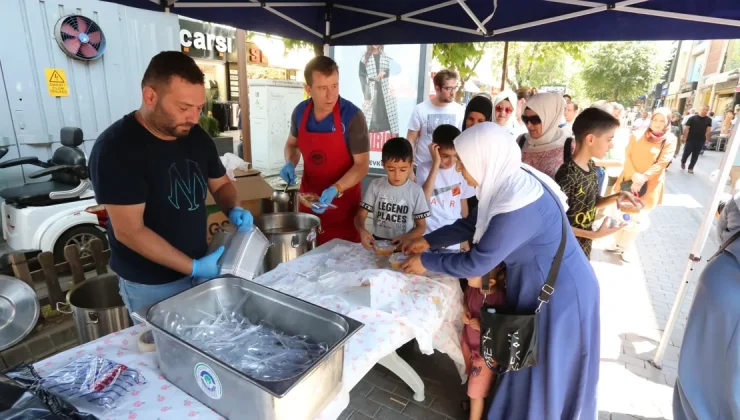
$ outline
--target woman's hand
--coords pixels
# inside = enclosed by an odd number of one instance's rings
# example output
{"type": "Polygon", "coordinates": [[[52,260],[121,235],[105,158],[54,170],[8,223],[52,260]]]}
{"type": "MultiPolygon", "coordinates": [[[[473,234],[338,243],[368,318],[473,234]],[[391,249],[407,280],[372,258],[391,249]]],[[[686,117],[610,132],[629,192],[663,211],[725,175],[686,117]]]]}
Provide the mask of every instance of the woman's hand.
{"type": "Polygon", "coordinates": [[[386,75],[387,74],[383,71],[381,71],[381,72],[376,75],[378,76],[376,76],[378,80],[379,80],[385,77],[386,75]]]}
{"type": "Polygon", "coordinates": [[[463,319],[462,319],[464,324],[467,325],[470,323],[471,319],[471,313],[467,310],[463,312],[463,319]]]}
{"type": "Polygon", "coordinates": [[[648,177],[643,174],[637,172],[632,175],[631,179],[634,186],[634,184],[638,184],[639,188],[640,188],[647,182],[648,178],[648,177]]]}
{"type": "Polygon", "coordinates": [[[643,185],[644,184],[639,184],[633,181],[633,182],[631,185],[631,193],[635,195],[639,195],[641,189],[643,185]]]}
{"type": "Polygon", "coordinates": [[[636,208],[644,208],[644,202],[639,198],[632,194],[633,193],[627,192],[622,191],[618,193],[617,202],[616,201],[618,210],[624,202],[628,202],[632,204],[636,208]]]}
{"type": "Polygon", "coordinates": [[[468,325],[473,329],[477,331],[480,331],[480,320],[475,318],[470,319],[470,320],[468,325]]]}
{"type": "Polygon", "coordinates": [[[409,239],[401,242],[401,246],[402,252],[408,255],[415,254],[419,254],[426,251],[426,250],[430,249],[429,243],[422,237],[419,238],[409,239]]]}
{"type": "Polygon", "coordinates": [[[418,253],[409,257],[405,263],[403,264],[402,268],[405,273],[412,274],[423,275],[426,271],[426,270],[421,261],[421,257],[418,253]]]}

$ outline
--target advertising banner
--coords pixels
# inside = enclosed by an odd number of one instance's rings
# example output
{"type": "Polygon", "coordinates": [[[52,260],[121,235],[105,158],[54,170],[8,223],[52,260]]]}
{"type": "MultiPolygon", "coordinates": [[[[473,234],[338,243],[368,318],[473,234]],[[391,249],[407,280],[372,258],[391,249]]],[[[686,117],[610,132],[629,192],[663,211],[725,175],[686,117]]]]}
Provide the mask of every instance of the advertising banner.
{"type": "Polygon", "coordinates": [[[340,69],[340,95],[362,109],[368,123],[370,142],[370,169],[382,169],[381,152],[384,144],[389,138],[406,136],[411,115],[417,103],[419,79],[419,66],[422,45],[375,45],[373,46],[340,46],[334,48],[334,58],[340,69]]]}

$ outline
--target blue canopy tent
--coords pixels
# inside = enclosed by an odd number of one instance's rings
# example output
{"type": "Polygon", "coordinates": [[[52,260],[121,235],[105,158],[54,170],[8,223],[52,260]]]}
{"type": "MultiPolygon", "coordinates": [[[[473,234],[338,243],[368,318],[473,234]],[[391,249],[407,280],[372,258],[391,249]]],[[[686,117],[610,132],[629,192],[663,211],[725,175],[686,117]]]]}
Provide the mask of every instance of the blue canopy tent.
{"type": "MultiPolygon", "coordinates": [[[[740,0],[446,0],[402,0],[272,1],[267,2],[228,0],[104,0],[133,7],[172,12],[195,19],[322,44],[331,45],[408,44],[498,41],[599,41],[729,39],[740,38],[740,0]]],[[[686,294],[687,286],[707,240],[720,197],[724,190],[734,158],[740,148],[740,130],[736,127],[722,162],[715,190],[694,245],[667,325],[653,361],[654,366],[659,367],[686,294]]]]}
{"type": "Polygon", "coordinates": [[[200,20],[317,43],[340,45],[439,43],[494,41],[600,41],[623,40],[727,39],[740,38],[740,2],[736,0],[489,0],[404,0],[270,1],[266,2],[227,0],[217,1],[191,0],[113,0],[120,4],[154,10],[168,9],[177,14],[200,20]]]}

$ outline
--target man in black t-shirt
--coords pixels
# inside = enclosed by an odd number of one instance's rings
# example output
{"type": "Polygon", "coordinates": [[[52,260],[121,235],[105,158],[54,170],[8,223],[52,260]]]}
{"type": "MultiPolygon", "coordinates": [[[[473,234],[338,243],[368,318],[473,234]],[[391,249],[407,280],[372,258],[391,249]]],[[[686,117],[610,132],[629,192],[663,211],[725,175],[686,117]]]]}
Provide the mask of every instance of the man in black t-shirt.
{"type": "Polygon", "coordinates": [[[189,288],[201,279],[209,279],[218,275],[218,261],[224,247],[207,256],[206,229],[207,217],[205,199],[209,191],[218,205],[234,225],[244,227],[252,226],[252,215],[237,205],[236,187],[227,176],[211,138],[197,123],[205,102],[204,74],[192,59],[179,51],[161,52],[151,60],[142,80],[142,104],[140,108],[112,124],[97,139],[90,157],[90,175],[98,203],[105,205],[109,216],[108,234],[111,250],[110,267],[118,274],[120,291],[128,311],[143,309],[189,288]]]}
{"type": "Polygon", "coordinates": [[[686,162],[691,155],[688,173],[693,174],[693,169],[705,144],[708,144],[711,137],[711,133],[712,119],[708,116],[709,106],[704,105],[699,114],[691,116],[687,121],[684,128],[683,135],[684,150],[681,161],[682,170],[686,168],[686,162]]]}

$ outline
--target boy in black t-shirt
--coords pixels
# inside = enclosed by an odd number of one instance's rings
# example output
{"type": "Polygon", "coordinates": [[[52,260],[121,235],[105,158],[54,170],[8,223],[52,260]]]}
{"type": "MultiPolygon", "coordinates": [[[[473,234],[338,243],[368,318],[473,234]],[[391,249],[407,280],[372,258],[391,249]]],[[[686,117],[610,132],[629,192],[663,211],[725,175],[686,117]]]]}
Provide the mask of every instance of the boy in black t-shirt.
{"type": "Polygon", "coordinates": [[[640,201],[630,193],[623,192],[607,197],[599,196],[597,175],[593,158],[602,159],[612,147],[612,140],[620,122],[610,114],[597,108],[588,108],[577,117],[572,127],[576,143],[575,151],[571,153],[573,137],[567,140],[564,149],[564,163],[555,174],[555,180],[568,197],[568,207],[567,216],[575,235],[586,255],[589,259],[593,239],[603,238],[620,230],[624,225],[611,228],[605,220],[597,231],[592,230],[597,209],[619,202],[630,201],[636,204],[640,201]]]}

